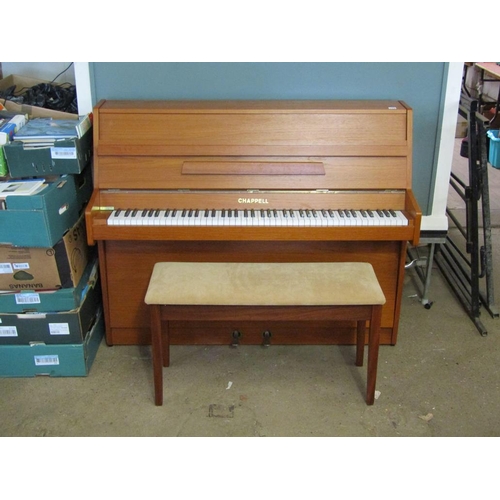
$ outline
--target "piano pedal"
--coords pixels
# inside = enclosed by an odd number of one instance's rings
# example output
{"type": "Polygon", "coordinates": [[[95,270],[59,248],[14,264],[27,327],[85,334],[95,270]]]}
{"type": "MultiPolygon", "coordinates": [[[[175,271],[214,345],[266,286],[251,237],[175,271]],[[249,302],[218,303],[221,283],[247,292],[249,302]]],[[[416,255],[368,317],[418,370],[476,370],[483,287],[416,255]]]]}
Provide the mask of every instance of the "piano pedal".
{"type": "Polygon", "coordinates": [[[239,346],[240,339],[242,335],[240,331],[236,330],[235,329],[232,333],[232,338],[231,347],[233,347],[235,348],[239,346]]]}
{"type": "Polygon", "coordinates": [[[272,335],[270,331],[268,330],[267,330],[263,332],[263,341],[262,346],[265,347],[269,347],[271,344],[271,337],[272,335]]]}

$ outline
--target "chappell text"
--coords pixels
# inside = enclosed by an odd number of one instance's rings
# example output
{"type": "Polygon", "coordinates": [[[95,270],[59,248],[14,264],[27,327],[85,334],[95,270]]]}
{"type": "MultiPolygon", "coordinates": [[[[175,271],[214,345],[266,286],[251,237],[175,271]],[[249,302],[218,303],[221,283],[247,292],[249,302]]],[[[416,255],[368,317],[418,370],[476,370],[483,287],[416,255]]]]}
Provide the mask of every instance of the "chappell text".
{"type": "Polygon", "coordinates": [[[243,204],[269,204],[268,199],[260,198],[238,198],[238,203],[243,204]]]}

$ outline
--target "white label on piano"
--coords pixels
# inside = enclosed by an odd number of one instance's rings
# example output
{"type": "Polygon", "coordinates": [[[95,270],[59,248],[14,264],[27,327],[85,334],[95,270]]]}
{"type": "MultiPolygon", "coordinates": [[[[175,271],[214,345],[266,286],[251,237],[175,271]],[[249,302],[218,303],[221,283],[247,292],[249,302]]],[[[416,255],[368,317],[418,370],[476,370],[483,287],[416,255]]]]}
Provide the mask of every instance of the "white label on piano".
{"type": "Polygon", "coordinates": [[[51,158],[54,159],[77,159],[77,156],[76,147],[51,147],[51,158]]]}

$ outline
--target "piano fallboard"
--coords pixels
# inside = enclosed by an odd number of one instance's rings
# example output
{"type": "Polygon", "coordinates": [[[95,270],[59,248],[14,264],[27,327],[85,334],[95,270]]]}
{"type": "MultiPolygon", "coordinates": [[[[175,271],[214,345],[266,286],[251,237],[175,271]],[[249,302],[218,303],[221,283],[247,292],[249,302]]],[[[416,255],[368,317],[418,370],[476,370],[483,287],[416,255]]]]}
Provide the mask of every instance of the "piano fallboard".
{"type": "Polygon", "coordinates": [[[87,233],[92,241],[109,239],[124,240],[130,239],[159,240],[270,240],[275,239],[280,241],[295,240],[381,240],[418,241],[419,214],[411,193],[403,191],[383,191],[300,192],[234,191],[229,192],[195,191],[185,192],[158,190],[103,190],[90,201],[87,217],[87,233]],[[244,220],[244,212],[253,210],[257,216],[252,224],[237,223],[234,215],[232,224],[208,223],[200,217],[198,225],[187,217],[177,216],[174,223],[171,216],[174,210],[179,214],[192,210],[207,210],[220,212],[237,210],[240,219],[244,220]],[[155,223],[143,223],[140,213],[145,210],[159,212],[155,223]],[[122,213],[136,211],[135,216],[128,219],[114,220],[117,209],[122,213]],[[397,214],[397,218],[382,218],[377,215],[377,210],[387,210],[397,214]],[[283,210],[299,212],[296,220],[283,218],[283,210]],[[266,217],[269,211],[278,214],[282,222],[278,223],[271,217],[266,217]],[[375,213],[373,218],[360,214],[369,210],[375,213]],[[322,211],[334,212],[334,217],[323,216],[322,211]],[[339,217],[340,211],[348,211],[345,217],[339,217]],[[300,211],[304,211],[305,219],[300,217],[300,211]],[[164,217],[168,209],[170,217],[164,217]],[[351,211],[355,212],[351,218],[351,211]]]}

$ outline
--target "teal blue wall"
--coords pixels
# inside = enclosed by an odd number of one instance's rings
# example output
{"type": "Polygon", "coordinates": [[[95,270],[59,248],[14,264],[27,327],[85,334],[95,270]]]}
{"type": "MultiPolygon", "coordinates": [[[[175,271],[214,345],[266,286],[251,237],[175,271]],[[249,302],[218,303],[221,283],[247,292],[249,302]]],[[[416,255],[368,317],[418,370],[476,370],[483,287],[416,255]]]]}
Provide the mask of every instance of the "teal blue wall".
{"type": "Polygon", "coordinates": [[[436,164],[437,138],[439,133],[447,68],[447,63],[230,63],[103,63],[91,63],[91,85],[94,104],[103,99],[392,99],[403,100],[414,109],[414,120],[413,189],[424,214],[430,213],[436,164]]]}

